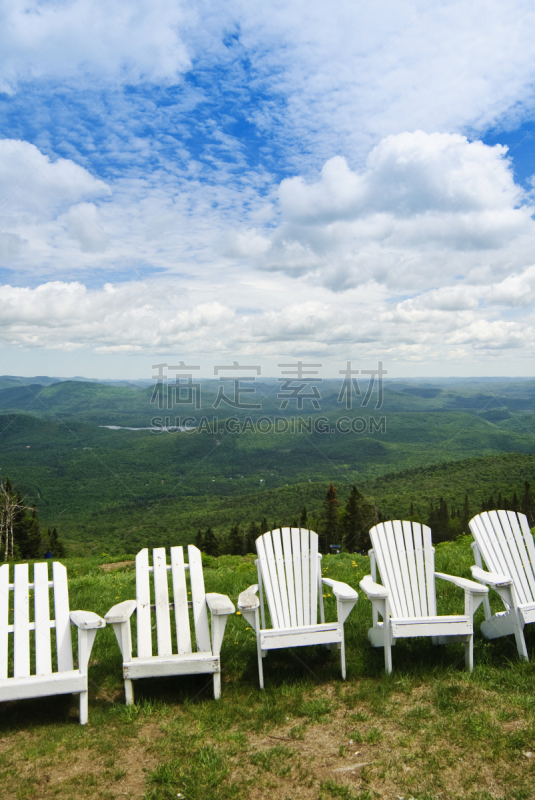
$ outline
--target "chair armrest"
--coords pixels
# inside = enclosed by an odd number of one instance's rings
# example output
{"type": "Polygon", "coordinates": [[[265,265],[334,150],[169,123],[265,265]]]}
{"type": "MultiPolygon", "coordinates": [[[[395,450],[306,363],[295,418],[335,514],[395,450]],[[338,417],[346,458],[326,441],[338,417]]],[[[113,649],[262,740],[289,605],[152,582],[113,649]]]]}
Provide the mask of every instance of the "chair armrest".
{"type": "Polygon", "coordinates": [[[464,589],[465,592],[476,594],[488,594],[488,589],[487,587],[473,581],[459,577],[437,572],[435,572],[435,577],[445,580],[454,584],[460,588],[464,589]]]}
{"type": "Polygon", "coordinates": [[[322,583],[331,587],[336,598],[340,600],[349,600],[353,601],[358,599],[358,593],[351,587],[348,584],[331,579],[326,578],[322,578],[322,583]]]}
{"type": "Polygon", "coordinates": [[[389,593],[387,589],[381,585],[378,584],[373,581],[371,575],[367,575],[360,581],[359,586],[365,593],[369,599],[385,599],[389,597],[389,593]]]}
{"type": "Polygon", "coordinates": [[[95,613],[88,611],[77,610],[70,613],[70,620],[71,624],[75,625],[82,630],[88,630],[102,628],[106,626],[105,620],[95,613]]]}
{"type": "Polygon", "coordinates": [[[207,593],[205,596],[207,605],[212,615],[227,615],[235,613],[235,607],[227,596],[216,593],[207,593]]]}
{"type": "Polygon", "coordinates": [[[137,601],[133,600],[126,600],[112,607],[105,616],[105,621],[109,624],[114,624],[127,622],[137,607],[137,601]]]}
{"type": "Polygon", "coordinates": [[[238,602],[238,609],[242,610],[251,611],[256,610],[260,605],[260,600],[256,594],[258,591],[258,584],[246,588],[246,590],[239,595],[238,602]]]}
{"type": "Polygon", "coordinates": [[[477,566],[471,566],[472,576],[478,581],[485,584],[496,587],[497,586],[513,586],[513,580],[507,576],[494,573],[490,573],[477,566]]]}

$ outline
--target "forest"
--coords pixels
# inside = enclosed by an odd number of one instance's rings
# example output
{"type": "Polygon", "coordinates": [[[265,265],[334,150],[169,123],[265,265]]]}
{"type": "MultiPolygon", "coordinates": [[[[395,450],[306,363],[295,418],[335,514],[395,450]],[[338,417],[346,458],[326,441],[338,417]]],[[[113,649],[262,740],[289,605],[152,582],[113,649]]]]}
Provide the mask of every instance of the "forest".
{"type": "MultiPolygon", "coordinates": [[[[299,524],[304,519],[324,537],[326,549],[335,544],[351,551],[366,550],[365,527],[382,518],[413,518],[430,524],[436,541],[450,540],[466,530],[466,518],[488,507],[527,508],[525,484],[535,485],[535,381],[394,381],[385,385],[380,399],[376,390],[363,407],[358,397],[352,408],[341,407],[335,382],[324,381],[320,410],[279,410],[270,418],[265,411],[275,407],[277,385],[262,383],[263,408],[255,412],[232,408],[232,416],[225,419],[222,406],[214,410],[218,388],[216,380],[203,382],[203,403],[196,413],[210,421],[218,413],[218,429],[169,430],[150,428],[155,413],[173,416],[175,409],[159,408],[153,386],[147,384],[0,378],[0,481],[11,483],[27,508],[16,512],[21,553],[58,551],[57,539],[73,554],[132,552],[146,544],[187,543],[208,536],[208,548],[223,553],[250,550],[251,539],[261,527],[299,524]],[[360,533],[347,530],[353,486],[359,494],[360,533]],[[336,492],[334,523],[327,523],[325,501],[331,483],[336,492]],[[324,420],[299,429],[297,418],[324,420]],[[286,415],[287,427],[276,422],[286,415]],[[261,430],[254,428],[262,413],[261,430]]],[[[2,556],[8,546],[3,522],[2,556]]]]}

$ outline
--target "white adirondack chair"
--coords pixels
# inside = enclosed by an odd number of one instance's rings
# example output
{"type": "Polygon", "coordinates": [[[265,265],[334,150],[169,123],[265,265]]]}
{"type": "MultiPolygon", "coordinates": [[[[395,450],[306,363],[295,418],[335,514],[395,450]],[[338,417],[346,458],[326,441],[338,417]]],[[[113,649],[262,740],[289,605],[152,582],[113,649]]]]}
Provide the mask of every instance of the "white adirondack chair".
{"type": "Polygon", "coordinates": [[[149,551],[145,548],[136,555],[136,600],[125,601],[116,605],[106,614],[105,619],[113,628],[122,653],[126,703],[131,705],[134,701],[132,681],[142,678],[204,673],[213,674],[214,698],[220,698],[221,681],[220,650],[228,615],[236,610],[227,596],[214,593],[205,594],[201,555],[196,546],[188,545],[189,564],[184,563],[183,547],[172,547],[170,562],[167,566],[165,547],[153,549],[153,567],[149,566],[149,551]],[[132,644],[130,618],[135,610],[137,617],[137,656],[132,656],[132,644]],[[155,612],[157,655],[153,655],[152,629],[153,621],[151,612],[155,612]],[[174,610],[177,647],[173,648],[171,629],[171,610],[174,610]],[[190,607],[193,615],[196,647],[196,652],[192,652],[192,638],[190,628],[190,607]],[[168,582],[168,570],[172,575],[173,602],[169,603],[168,582]],[[154,603],[151,603],[150,572],[154,580],[154,603]],[[192,601],[188,601],[188,587],[186,575],[189,571],[192,601]],[[211,642],[208,621],[207,606],[211,613],[211,642]]]}
{"type": "Polygon", "coordinates": [[[318,551],[318,535],[312,531],[295,528],[284,528],[266,533],[256,540],[258,584],[250,587],[239,596],[238,609],[257,634],[258,663],[260,688],[264,688],[262,660],[270,649],[322,644],[341,647],[342,678],[346,678],[344,631],[344,622],[356,603],[358,596],[357,592],[346,584],[321,576],[321,555],[318,551]],[[323,584],[330,587],[337,600],[337,622],[325,623],[323,600],[323,584]],[[264,601],[264,590],[273,627],[266,629],[264,601]],[[318,602],[320,611],[320,622],[318,622],[318,602]],[[261,615],[261,626],[259,618],[259,608],[261,615]]]}
{"type": "Polygon", "coordinates": [[[373,647],[384,647],[385,661],[385,670],[389,675],[392,670],[391,647],[398,638],[432,636],[435,644],[442,644],[449,640],[465,642],[465,667],[471,671],[473,667],[473,615],[488,593],[485,587],[470,580],[435,572],[434,555],[430,528],[415,522],[397,520],[378,524],[371,529],[370,533],[373,549],[369,551],[372,573],[361,580],[360,586],[373,604],[373,627],[367,632],[373,647]],[[435,582],[436,577],[452,582],[465,591],[465,615],[437,616],[435,582]],[[376,569],[378,565],[383,586],[376,583],[376,569]],[[380,614],[382,622],[377,619],[380,614]]]}
{"type": "Polygon", "coordinates": [[[79,693],[79,716],[81,725],[88,722],[88,663],[97,628],[105,627],[104,619],[89,611],[69,611],[68,585],[66,568],[60,562],[53,562],[53,580],[49,581],[47,563],[35,563],[34,578],[30,584],[28,564],[16,564],[14,568],[14,584],[9,581],[9,563],[0,567],[0,701],[4,701],[73,693],[79,693]],[[70,624],[78,626],[78,668],[74,669],[70,624]],[[55,619],[51,619],[49,588],[53,588],[55,619]],[[52,654],[51,629],[55,629],[56,660],[52,654]],[[13,649],[10,648],[9,633],[13,633],[13,649]],[[33,604],[30,603],[30,594],[33,590],[33,604]]]}
{"type": "Polygon", "coordinates": [[[501,510],[481,513],[471,520],[469,526],[475,540],[472,546],[476,563],[471,569],[473,577],[478,581],[493,588],[502,598],[506,610],[492,615],[488,598],[484,605],[486,618],[481,627],[482,634],[489,639],[514,634],[519,655],[522,660],[529,660],[523,630],[526,623],[535,622],[535,550],[534,541],[525,515],[511,511],[501,510]],[[489,573],[483,569],[482,557],[487,567],[489,573]]]}

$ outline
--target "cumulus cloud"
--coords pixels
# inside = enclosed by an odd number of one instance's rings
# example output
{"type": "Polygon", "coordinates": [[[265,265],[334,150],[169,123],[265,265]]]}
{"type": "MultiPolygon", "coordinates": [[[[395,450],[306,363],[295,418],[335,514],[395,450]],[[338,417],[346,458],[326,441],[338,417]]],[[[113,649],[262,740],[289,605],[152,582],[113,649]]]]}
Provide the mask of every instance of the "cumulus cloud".
{"type": "Polygon", "coordinates": [[[96,78],[105,83],[121,80],[134,84],[141,80],[176,81],[178,75],[191,66],[187,51],[176,30],[188,14],[181,4],[170,4],[161,0],[133,0],[126,4],[118,0],[72,0],[59,4],[45,4],[32,0],[12,0],[3,4],[0,16],[0,92],[14,93],[23,82],[42,79],[90,81],[96,78]]]}
{"type": "Polygon", "coordinates": [[[511,266],[524,267],[533,260],[532,238],[535,233],[531,200],[515,182],[506,147],[490,147],[457,134],[427,133],[417,131],[387,137],[372,150],[362,171],[351,170],[343,157],[336,156],[323,165],[318,181],[308,182],[301,176],[283,180],[280,185],[281,224],[273,235],[271,248],[257,261],[260,267],[296,275],[307,275],[333,289],[345,290],[373,278],[394,288],[418,286],[420,290],[450,282],[458,272],[469,278],[486,271],[481,279],[488,280],[489,274],[498,276],[511,266]]]}

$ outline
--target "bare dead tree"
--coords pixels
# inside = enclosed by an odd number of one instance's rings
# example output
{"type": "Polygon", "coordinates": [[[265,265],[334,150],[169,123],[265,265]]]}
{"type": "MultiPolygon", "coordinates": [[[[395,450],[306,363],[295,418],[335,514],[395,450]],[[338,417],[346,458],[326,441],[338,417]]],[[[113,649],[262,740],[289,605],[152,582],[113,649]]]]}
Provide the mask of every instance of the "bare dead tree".
{"type": "Polygon", "coordinates": [[[4,561],[14,557],[14,526],[16,514],[21,511],[35,511],[35,507],[29,506],[24,504],[24,499],[21,499],[12,489],[7,481],[0,481],[0,548],[3,536],[4,550],[4,561]]]}

